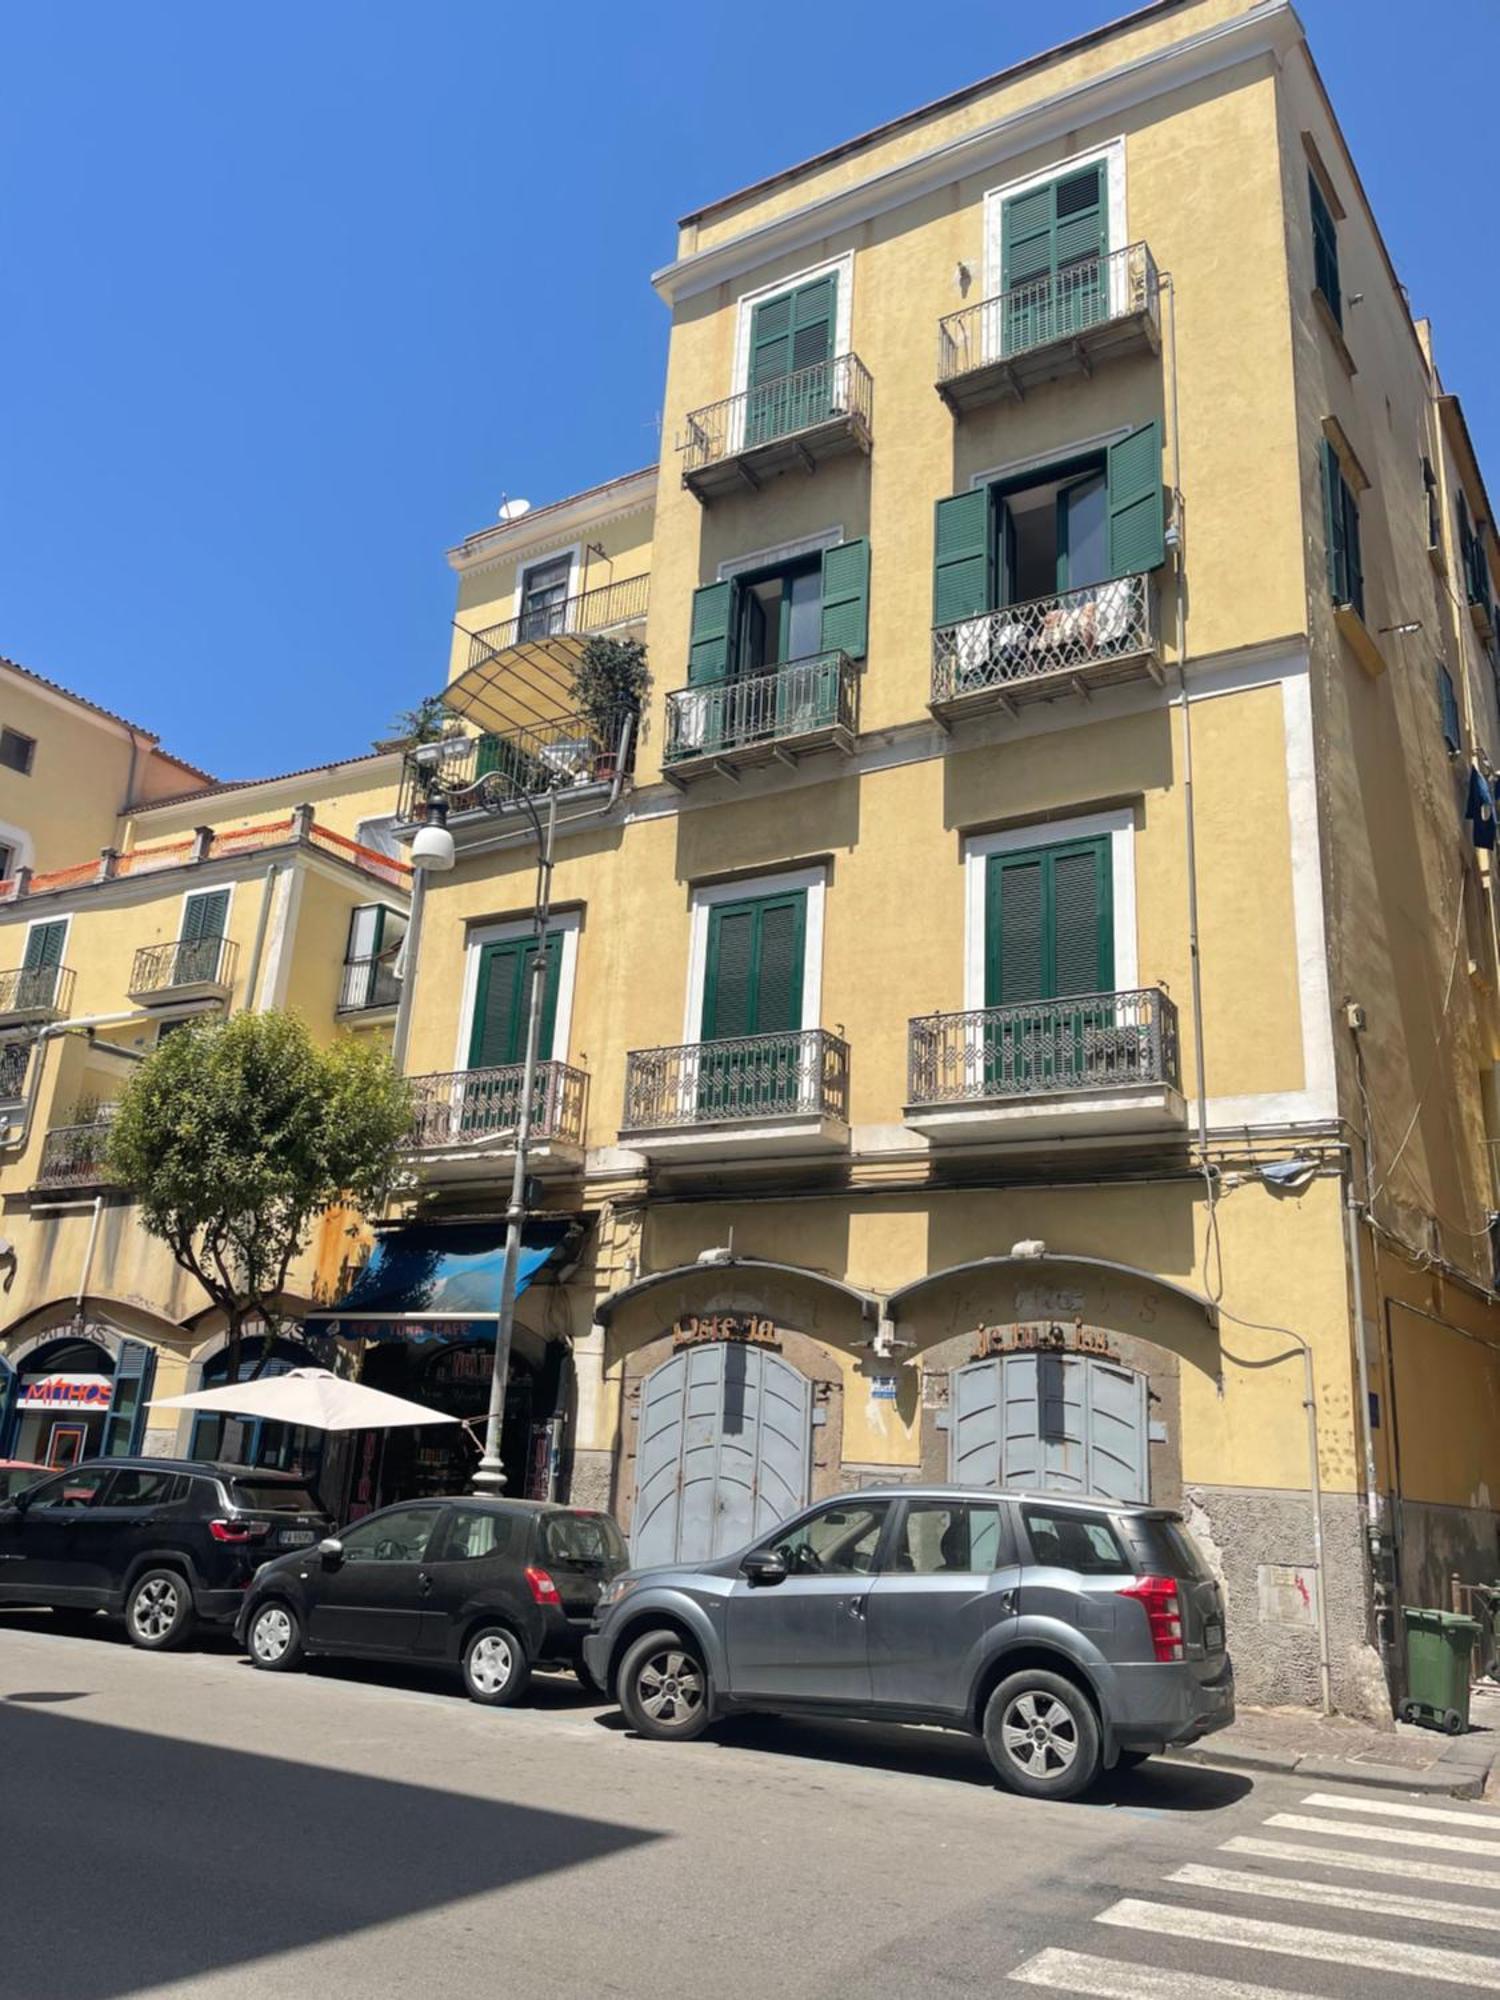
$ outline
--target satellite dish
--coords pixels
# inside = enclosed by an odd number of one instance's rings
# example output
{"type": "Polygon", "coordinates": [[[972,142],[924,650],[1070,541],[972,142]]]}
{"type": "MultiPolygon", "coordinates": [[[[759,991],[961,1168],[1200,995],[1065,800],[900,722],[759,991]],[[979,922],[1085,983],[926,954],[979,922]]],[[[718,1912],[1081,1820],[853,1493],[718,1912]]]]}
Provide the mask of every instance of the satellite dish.
{"type": "Polygon", "coordinates": [[[498,510],[498,518],[502,523],[517,520],[530,511],[531,503],[526,499],[522,498],[514,500],[504,499],[498,510]]]}

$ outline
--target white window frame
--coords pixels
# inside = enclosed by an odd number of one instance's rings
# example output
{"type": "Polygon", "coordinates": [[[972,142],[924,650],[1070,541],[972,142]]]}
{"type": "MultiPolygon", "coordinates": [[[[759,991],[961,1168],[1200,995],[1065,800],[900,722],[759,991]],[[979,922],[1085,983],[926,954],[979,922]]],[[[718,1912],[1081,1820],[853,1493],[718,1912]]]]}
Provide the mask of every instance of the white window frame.
{"type": "Polygon", "coordinates": [[[828,275],[836,275],[838,280],[833,355],[834,360],[851,352],[854,252],[850,250],[837,257],[779,278],[742,295],[738,302],[732,392],[736,397],[747,390],[750,359],[750,330],[755,307],[762,302],[828,275]]]}
{"type": "Polygon", "coordinates": [[[192,889],[184,893],[180,912],[177,942],[185,942],[185,929],[188,904],[194,900],[227,892],[222,936],[228,938],[230,920],[233,911],[235,884],[231,882],[217,884],[210,887],[192,889]]]}
{"type": "Polygon", "coordinates": [[[787,542],[727,559],[719,563],[716,573],[716,581],[724,581],[740,575],[779,566],[842,544],[845,532],[841,524],[787,542]]]}
{"type": "MultiPolygon", "coordinates": [[[[1122,134],[1098,146],[1058,160],[1045,168],[986,191],[984,196],[983,297],[986,301],[1000,295],[1003,275],[1003,248],[1002,219],[1004,202],[1095,163],[1104,163],[1108,222],[1108,246],[1111,254],[1128,245],[1126,194],[1125,138],[1122,134]]],[[[1111,298],[1112,312],[1123,309],[1124,265],[1110,267],[1120,275],[1120,296],[1111,298]]]]}
{"type": "Polygon", "coordinates": [[[25,829],[0,820],[0,844],[11,847],[13,854],[13,869],[34,866],[34,844],[31,836],[25,829]]]}
{"type": "MultiPolygon", "coordinates": [[[[582,545],[577,543],[571,545],[538,553],[529,558],[518,558],[514,588],[514,620],[517,624],[519,638],[519,624],[524,614],[526,579],[535,569],[553,565],[567,559],[569,567],[565,604],[571,606],[579,594],[578,585],[582,545]]],[[[571,630],[571,625],[565,621],[564,630],[571,630]]],[[[571,619],[574,614],[569,610],[566,618],[571,619]]]]}
{"type": "Polygon", "coordinates": [[[24,966],[31,933],[38,927],[47,928],[61,923],[64,929],[64,940],[59,959],[60,966],[66,964],[71,940],[72,913],[61,913],[53,916],[34,917],[26,923],[23,935],[21,965],[24,966]]]}
{"type": "Polygon", "coordinates": [[[987,863],[990,855],[1060,845],[1082,838],[1109,835],[1112,887],[1113,991],[1131,991],[1139,986],[1135,869],[1135,809],[1127,807],[1065,819],[1051,820],[969,837],[964,846],[965,912],[964,1005],[966,1011],[985,1008],[986,910],[987,863]]]}
{"type": "Polygon", "coordinates": [[[806,1030],[821,1027],[823,942],[827,880],[827,865],[819,864],[798,870],[704,886],[692,890],[689,969],[682,1041],[684,1045],[696,1045],[702,1040],[701,1027],[705,992],[710,912],[716,905],[805,890],[806,908],[801,1029],[806,1030]]]}
{"type": "MultiPolygon", "coordinates": [[[[466,938],[458,1030],[453,1071],[467,1071],[472,1040],[480,960],[485,946],[528,938],[536,933],[532,919],[518,919],[471,928],[466,938]]],[[[583,912],[569,911],[551,915],[547,925],[547,936],[557,932],[562,938],[557,1003],[551,1049],[539,1048],[539,1060],[568,1061],[579,940],[583,912]]]]}

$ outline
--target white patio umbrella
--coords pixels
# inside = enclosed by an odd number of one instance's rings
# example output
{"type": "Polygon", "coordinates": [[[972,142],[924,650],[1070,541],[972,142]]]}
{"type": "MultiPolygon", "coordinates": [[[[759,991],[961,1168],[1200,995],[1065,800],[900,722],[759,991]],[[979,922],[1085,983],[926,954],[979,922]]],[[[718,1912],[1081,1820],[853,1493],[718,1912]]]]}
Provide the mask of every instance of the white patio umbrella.
{"type": "Polygon", "coordinates": [[[336,1432],[459,1423],[460,1419],[342,1378],[325,1369],[306,1367],[263,1379],[152,1401],[152,1407],[199,1410],[263,1418],[305,1428],[336,1432]]]}

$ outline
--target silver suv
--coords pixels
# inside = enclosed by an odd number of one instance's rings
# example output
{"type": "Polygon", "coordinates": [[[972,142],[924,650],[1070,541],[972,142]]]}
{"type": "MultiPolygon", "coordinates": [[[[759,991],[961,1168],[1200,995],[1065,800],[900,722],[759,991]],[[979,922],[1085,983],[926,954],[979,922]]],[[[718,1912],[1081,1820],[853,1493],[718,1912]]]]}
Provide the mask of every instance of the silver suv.
{"type": "Polygon", "coordinates": [[[1004,1784],[1035,1797],[1070,1798],[1086,1789],[1098,1773],[1193,1740],[1234,1720],[1234,1692],[1220,1587],[1179,1516],[1163,1509],[1045,1493],[980,1493],[971,1488],[910,1486],[861,1492],[815,1503],[732,1558],[624,1572],[606,1589],[584,1648],[585,1665],[641,1735],[669,1740],[695,1737],[720,1715],[761,1710],[937,1724],[979,1733],[1004,1784]]]}

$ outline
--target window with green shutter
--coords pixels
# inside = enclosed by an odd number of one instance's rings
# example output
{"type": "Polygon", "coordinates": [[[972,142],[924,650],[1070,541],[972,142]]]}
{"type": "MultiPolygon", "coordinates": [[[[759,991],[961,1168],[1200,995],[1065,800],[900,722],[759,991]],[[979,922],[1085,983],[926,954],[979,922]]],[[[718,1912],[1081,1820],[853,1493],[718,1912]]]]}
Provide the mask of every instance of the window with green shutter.
{"type": "Polygon", "coordinates": [[[216,980],[220,977],[223,941],[225,935],[230,899],[229,888],[190,893],[184,899],[175,970],[175,983],[184,984],[216,980]]]}
{"type": "Polygon", "coordinates": [[[1072,334],[1108,316],[1108,202],[1104,164],[1094,163],[1005,200],[1001,215],[1003,312],[1002,353],[1017,353],[1072,334]]]}
{"type": "MultiPolygon", "coordinates": [[[[474,1069],[513,1066],[524,1061],[530,993],[529,967],[534,963],[537,942],[531,936],[488,943],[481,948],[476,980],[468,1065],[474,1069]]],[[[562,933],[555,930],[546,934],[546,973],[538,1050],[540,1061],[553,1059],[562,953],[562,933]]]]}
{"type": "Polygon", "coordinates": [[[1461,748],[1461,731],[1458,701],[1454,681],[1446,666],[1439,661],[1436,668],[1437,689],[1444,745],[1450,753],[1457,754],[1461,748]]]}
{"type": "Polygon", "coordinates": [[[801,1055],[807,893],[799,890],[712,905],[709,914],[698,1080],[699,1107],[703,1116],[746,1116],[795,1104],[802,1092],[804,1067],[801,1055]],[[750,1037],[765,1038],[749,1049],[740,1044],[750,1037]]]}
{"type": "Polygon", "coordinates": [[[832,365],[836,341],[838,273],[830,273],[755,304],[751,316],[746,415],[746,445],[754,445],[826,420],[832,410],[832,365]]]}
{"type": "Polygon", "coordinates": [[[1358,506],[1334,445],[1325,438],[1319,443],[1329,588],[1333,604],[1352,607],[1360,616],[1364,615],[1364,594],[1358,506]]]}
{"type": "Polygon", "coordinates": [[[1004,1010],[986,1031],[984,1042],[986,1085],[994,1095],[1087,1080],[1091,1031],[1109,1027],[1114,1015],[1109,996],[1115,989],[1111,846],[1107,835],[989,856],[986,868],[985,928],[985,1003],[1004,1010]],[[1063,1004],[1076,995],[1094,1003],[1084,1008],[1063,1004]]]}
{"type": "Polygon", "coordinates": [[[1321,292],[1336,322],[1342,327],[1342,300],[1336,227],[1333,215],[1316,175],[1309,171],[1309,196],[1314,254],[1314,279],[1317,290],[1321,292]]]}
{"type": "Polygon", "coordinates": [[[28,972],[54,968],[60,965],[68,929],[67,919],[32,924],[27,932],[22,968],[28,972]]]}

